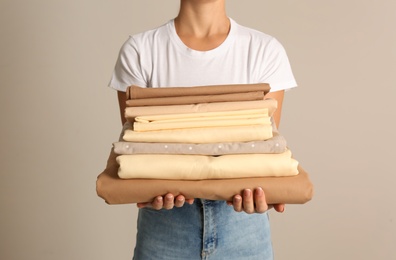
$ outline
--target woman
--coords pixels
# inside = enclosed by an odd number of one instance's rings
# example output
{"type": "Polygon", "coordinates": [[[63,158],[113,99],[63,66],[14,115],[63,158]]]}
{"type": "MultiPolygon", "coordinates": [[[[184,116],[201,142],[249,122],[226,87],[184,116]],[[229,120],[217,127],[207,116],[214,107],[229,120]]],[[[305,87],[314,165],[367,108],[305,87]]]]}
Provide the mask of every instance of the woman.
{"type": "MultiPolygon", "coordinates": [[[[277,99],[279,107],[274,115],[275,124],[279,125],[284,91],[296,86],[287,56],[281,44],[271,36],[239,25],[226,15],[225,0],[181,0],[179,15],[164,25],[152,30],[135,35],[129,38],[122,47],[109,86],[117,90],[122,122],[126,123],[123,114],[125,106],[125,91],[128,86],[135,85],[146,87],[187,86],[233,84],[243,84],[264,82],[270,84],[271,92],[265,97],[277,99]]],[[[154,201],[138,203],[139,210],[137,239],[134,259],[261,259],[273,259],[267,211],[271,206],[266,205],[264,190],[258,187],[254,190],[245,189],[242,195],[235,195],[232,202],[191,199],[187,200],[181,195],[175,197],[171,194],[157,197],[154,201]]],[[[283,205],[273,205],[276,211],[283,212],[283,205]]]]}

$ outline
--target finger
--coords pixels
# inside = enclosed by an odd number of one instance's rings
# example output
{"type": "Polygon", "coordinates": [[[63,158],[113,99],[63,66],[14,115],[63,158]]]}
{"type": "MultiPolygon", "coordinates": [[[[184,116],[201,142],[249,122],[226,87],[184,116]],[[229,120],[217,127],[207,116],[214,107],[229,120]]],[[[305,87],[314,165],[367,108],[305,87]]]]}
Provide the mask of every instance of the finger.
{"type": "Polygon", "coordinates": [[[253,195],[251,190],[249,189],[245,189],[243,193],[242,203],[243,207],[243,209],[245,212],[250,214],[255,212],[254,205],[253,195]]]}
{"type": "Polygon", "coordinates": [[[174,207],[182,207],[184,205],[185,201],[185,197],[182,195],[178,195],[175,199],[174,205],[176,206],[174,207]]]}
{"type": "Polygon", "coordinates": [[[150,203],[144,202],[146,203],[137,203],[137,207],[139,208],[143,208],[151,206],[151,203],[150,203]]]}
{"type": "Polygon", "coordinates": [[[194,203],[194,199],[186,199],[186,202],[191,205],[194,203]]]}
{"type": "Polygon", "coordinates": [[[151,204],[151,207],[154,209],[158,210],[162,209],[163,205],[163,197],[161,196],[157,196],[153,201],[151,204]]]}
{"type": "Polygon", "coordinates": [[[174,206],[174,198],[173,194],[169,193],[165,196],[163,207],[163,208],[168,209],[172,209],[174,206]]]}
{"type": "Polygon", "coordinates": [[[278,212],[283,213],[285,209],[285,204],[276,204],[274,205],[273,205],[275,210],[278,212]]]}
{"type": "Polygon", "coordinates": [[[239,195],[235,195],[233,198],[233,202],[232,204],[235,211],[240,212],[241,212],[243,208],[242,207],[242,197],[239,195]]]}
{"type": "Polygon", "coordinates": [[[267,205],[264,192],[261,187],[259,187],[255,189],[254,193],[255,211],[258,213],[263,213],[268,210],[268,205],[267,205]]]}

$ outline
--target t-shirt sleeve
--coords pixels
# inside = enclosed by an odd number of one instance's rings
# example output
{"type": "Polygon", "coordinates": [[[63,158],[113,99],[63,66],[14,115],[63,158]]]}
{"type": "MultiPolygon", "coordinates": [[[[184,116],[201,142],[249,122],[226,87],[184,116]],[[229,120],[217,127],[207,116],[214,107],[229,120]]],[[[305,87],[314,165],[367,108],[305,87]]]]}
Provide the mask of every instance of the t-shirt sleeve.
{"type": "Polygon", "coordinates": [[[262,73],[262,77],[260,82],[265,82],[270,84],[271,88],[271,92],[282,90],[287,90],[298,86],[293,74],[289,60],[285,50],[281,43],[277,39],[273,38],[269,43],[264,54],[264,61],[262,73]]]}
{"type": "Polygon", "coordinates": [[[122,46],[119,53],[112,76],[108,86],[116,90],[125,92],[128,86],[135,85],[142,87],[147,86],[143,78],[142,71],[140,63],[140,56],[137,49],[136,44],[133,37],[129,37],[129,38],[122,46]]]}

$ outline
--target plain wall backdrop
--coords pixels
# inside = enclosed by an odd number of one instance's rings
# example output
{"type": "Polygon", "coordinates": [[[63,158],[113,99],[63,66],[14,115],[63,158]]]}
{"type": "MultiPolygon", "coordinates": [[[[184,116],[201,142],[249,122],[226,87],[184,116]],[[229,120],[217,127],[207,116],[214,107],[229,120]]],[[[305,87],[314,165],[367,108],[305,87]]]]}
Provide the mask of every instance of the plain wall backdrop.
{"type": "MultiPolygon", "coordinates": [[[[129,35],[161,25],[177,15],[179,1],[87,0],[35,0],[0,0],[0,112],[1,116],[0,229],[0,259],[11,260],[84,260],[131,259],[135,239],[136,205],[108,205],[96,195],[95,186],[96,176],[103,170],[112,142],[117,140],[121,127],[115,91],[107,87],[120,47],[129,35]]],[[[396,93],[396,0],[355,0],[333,1],[296,0],[276,1],[250,0],[243,1],[229,0],[227,13],[239,23],[273,35],[281,41],[287,50],[299,87],[286,94],[280,130],[287,140],[295,156],[311,176],[315,186],[315,198],[306,205],[287,205],[284,214],[270,212],[276,260],[396,259],[396,190],[395,143],[396,93]]]]}

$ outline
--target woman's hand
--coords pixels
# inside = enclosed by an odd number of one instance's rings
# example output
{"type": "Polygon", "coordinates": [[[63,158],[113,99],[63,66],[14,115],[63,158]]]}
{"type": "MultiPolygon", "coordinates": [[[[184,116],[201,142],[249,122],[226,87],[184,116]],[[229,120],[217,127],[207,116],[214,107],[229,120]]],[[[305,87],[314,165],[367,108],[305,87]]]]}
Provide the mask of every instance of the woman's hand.
{"type": "Polygon", "coordinates": [[[157,196],[152,202],[138,203],[137,202],[137,207],[139,208],[143,208],[147,207],[159,210],[162,209],[171,209],[174,207],[182,207],[186,201],[190,205],[194,203],[194,199],[185,199],[184,195],[179,195],[175,197],[173,194],[169,193],[164,196],[157,196]]]}
{"type": "Polygon", "coordinates": [[[233,206],[235,211],[239,212],[243,211],[250,214],[253,213],[265,213],[268,209],[273,208],[278,212],[283,212],[286,206],[283,204],[267,205],[264,192],[260,186],[253,191],[249,189],[245,189],[242,194],[242,196],[238,194],[233,197],[233,201],[226,203],[233,206]]]}

